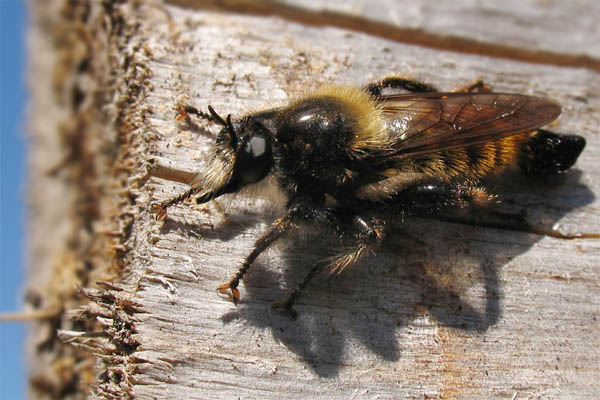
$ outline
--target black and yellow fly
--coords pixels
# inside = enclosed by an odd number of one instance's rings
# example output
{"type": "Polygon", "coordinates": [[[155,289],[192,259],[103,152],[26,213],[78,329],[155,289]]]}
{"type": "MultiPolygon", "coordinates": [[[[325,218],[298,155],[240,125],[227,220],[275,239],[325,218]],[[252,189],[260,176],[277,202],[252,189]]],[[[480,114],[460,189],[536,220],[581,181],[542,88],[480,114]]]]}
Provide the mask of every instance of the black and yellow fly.
{"type": "Polygon", "coordinates": [[[196,194],[198,203],[203,203],[273,176],[287,197],[287,210],[256,243],[239,270],[229,281],[218,287],[219,293],[228,294],[236,304],[240,297],[238,285],[257,257],[291,227],[301,223],[318,223],[328,227],[347,244],[334,255],[312,266],[303,281],[285,300],[273,304],[294,314],[293,304],[312,277],[320,270],[340,271],[380,244],[385,234],[386,222],[392,216],[430,213],[446,207],[484,206],[494,198],[480,182],[514,164],[531,174],[555,174],[572,167],[585,145],[585,139],[576,135],[563,135],[540,129],[558,117],[562,109],[553,100],[517,94],[493,93],[480,83],[456,92],[439,92],[428,84],[392,76],[362,88],[329,85],[287,106],[250,114],[234,121],[229,114],[224,120],[209,106],[209,114],[190,106],[179,106],[179,119],[194,115],[222,126],[210,165],[182,195],[155,205],[160,220],[165,218],[167,208],[196,194]]]}

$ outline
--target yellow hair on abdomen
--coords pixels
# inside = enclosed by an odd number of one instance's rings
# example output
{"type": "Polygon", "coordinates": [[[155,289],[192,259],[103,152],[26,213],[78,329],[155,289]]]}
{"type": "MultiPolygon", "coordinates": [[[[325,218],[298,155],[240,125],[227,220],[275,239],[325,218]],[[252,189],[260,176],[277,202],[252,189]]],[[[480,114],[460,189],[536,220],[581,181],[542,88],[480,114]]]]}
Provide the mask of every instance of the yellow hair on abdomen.
{"type": "Polygon", "coordinates": [[[484,177],[499,173],[511,165],[515,164],[525,142],[532,134],[528,133],[511,136],[498,140],[476,145],[440,151],[401,160],[395,165],[399,172],[408,173],[417,173],[436,178],[452,178],[477,180],[484,177]]]}

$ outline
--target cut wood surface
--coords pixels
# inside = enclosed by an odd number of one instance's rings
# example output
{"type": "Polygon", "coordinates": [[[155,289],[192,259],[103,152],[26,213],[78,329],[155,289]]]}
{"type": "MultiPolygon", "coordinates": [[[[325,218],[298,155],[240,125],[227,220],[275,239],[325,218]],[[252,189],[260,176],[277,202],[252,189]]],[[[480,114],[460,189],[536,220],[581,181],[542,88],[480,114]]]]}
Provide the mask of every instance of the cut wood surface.
{"type": "Polygon", "coordinates": [[[403,0],[394,1],[384,0],[375,1],[355,0],[307,0],[303,1],[285,1],[286,4],[318,12],[324,11],[346,15],[356,16],[403,28],[410,28],[446,36],[450,35],[459,38],[467,38],[488,43],[503,44],[536,51],[545,50],[558,53],[585,54],[595,57],[600,56],[600,45],[596,39],[600,34],[600,28],[597,23],[597,16],[600,12],[600,3],[592,0],[581,0],[572,2],[568,7],[556,0],[507,0],[503,1],[487,0],[480,1],[462,0],[450,2],[442,2],[434,0],[417,1],[403,0]]]}
{"type": "MultiPolygon", "coordinates": [[[[175,121],[176,107],[182,102],[236,117],[293,99],[327,82],[361,85],[389,74],[402,74],[450,91],[482,77],[494,90],[551,97],[563,105],[563,113],[551,129],[585,136],[588,145],[574,169],[560,176],[535,181],[515,173],[493,186],[503,200],[498,210],[523,214],[535,229],[569,234],[598,232],[600,77],[595,69],[534,64],[413,46],[350,30],[298,23],[276,17],[184,7],[156,2],[126,2],[103,8],[95,4],[77,15],[76,39],[86,38],[85,56],[70,53],[68,74],[78,79],[53,80],[55,92],[68,93],[63,112],[52,111],[43,100],[57,95],[41,91],[34,95],[32,124],[33,148],[32,197],[31,292],[45,299],[30,302],[32,307],[59,307],[56,317],[36,323],[31,335],[32,393],[43,398],[46,389],[64,396],[83,397],[91,387],[99,397],[166,398],[591,398],[600,396],[599,290],[600,286],[599,239],[587,238],[567,240],[545,235],[421,219],[398,220],[380,252],[339,275],[320,275],[298,301],[296,321],[269,306],[295,286],[329,241],[323,237],[292,233],[258,259],[241,288],[242,303],[236,306],[216,294],[215,287],[231,278],[254,243],[280,211],[259,193],[230,196],[202,205],[184,204],[173,207],[165,221],[155,221],[150,205],[184,192],[193,176],[206,165],[217,128],[199,120],[175,121]],[[71,164],[43,156],[54,146],[72,145],[53,131],[59,122],[63,132],[77,132],[84,143],[72,147],[71,164]],[[84,296],[71,301],[73,287],[65,277],[76,278],[84,296]],[[41,186],[58,207],[44,207],[48,199],[37,198],[41,186]],[[73,380],[70,387],[61,387],[58,371],[73,380]],[[96,371],[84,376],[75,370],[94,365],[96,371]],[[38,262],[50,276],[37,274],[38,262]],[[55,122],[43,123],[50,111],[55,122]]],[[[37,21],[66,18],[64,13],[33,7],[37,21]]],[[[44,48],[44,28],[41,24],[33,42],[44,48]]],[[[551,3],[552,16],[568,9],[567,4],[551,3]]],[[[33,62],[32,69],[41,83],[43,66],[33,62]]],[[[599,54],[585,44],[575,54],[599,54]]],[[[499,37],[478,31],[488,42],[501,42],[499,37]]],[[[68,62],[54,54],[46,56],[60,66],[68,62]]],[[[400,5],[389,15],[401,15],[400,5]]]]}

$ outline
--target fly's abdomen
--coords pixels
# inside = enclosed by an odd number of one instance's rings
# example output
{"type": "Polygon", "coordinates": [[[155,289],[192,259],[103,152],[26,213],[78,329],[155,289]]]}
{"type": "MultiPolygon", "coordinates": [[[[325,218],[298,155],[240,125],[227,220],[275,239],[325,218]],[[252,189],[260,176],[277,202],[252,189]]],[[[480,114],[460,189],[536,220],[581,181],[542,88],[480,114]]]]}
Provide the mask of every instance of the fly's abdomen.
{"type": "Polygon", "coordinates": [[[583,137],[576,135],[570,135],[558,134],[544,130],[539,130],[528,139],[524,144],[518,161],[522,170],[528,173],[540,175],[554,174],[563,172],[574,165],[578,157],[585,147],[586,142],[583,137]]]}
{"type": "Polygon", "coordinates": [[[508,136],[499,140],[471,146],[437,152],[409,159],[402,160],[399,169],[403,171],[418,173],[437,179],[462,179],[477,180],[501,172],[511,165],[515,165],[521,157],[521,153],[527,149],[526,145],[530,139],[531,134],[508,136]]]}
{"type": "Polygon", "coordinates": [[[543,130],[539,130],[532,133],[516,135],[478,145],[438,152],[401,161],[398,169],[402,171],[420,173],[433,178],[442,179],[469,179],[476,180],[502,172],[508,167],[518,165],[524,172],[541,175],[554,174],[562,172],[573,166],[585,146],[585,139],[577,135],[562,135],[543,130]]]}

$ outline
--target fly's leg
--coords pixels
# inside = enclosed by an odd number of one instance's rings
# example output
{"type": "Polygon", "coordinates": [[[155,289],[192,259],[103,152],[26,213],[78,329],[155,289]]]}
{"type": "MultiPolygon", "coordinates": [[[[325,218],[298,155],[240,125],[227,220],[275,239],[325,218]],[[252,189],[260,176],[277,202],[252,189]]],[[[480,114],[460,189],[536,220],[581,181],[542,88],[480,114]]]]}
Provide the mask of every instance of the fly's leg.
{"type": "Polygon", "coordinates": [[[397,193],[390,206],[391,210],[396,213],[412,215],[425,215],[437,212],[444,209],[451,208],[463,208],[473,205],[479,207],[483,207],[495,200],[496,196],[490,194],[482,187],[468,183],[438,182],[431,182],[410,186],[397,193]]]}
{"type": "Polygon", "coordinates": [[[217,287],[218,292],[222,294],[227,294],[232,301],[237,304],[240,298],[240,295],[238,287],[240,281],[248,271],[250,267],[257,257],[265,250],[285,233],[291,226],[293,218],[293,211],[278,219],[270,226],[269,230],[256,241],[253,249],[249,255],[247,256],[239,270],[229,281],[217,287]]]}
{"type": "Polygon", "coordinates": [[[378,247],[384,237],[384,226],[382,222],[357,215],[353,217],[349,225],[346,225],[346,229],[340,232],[340,227],[336,227],[343,237],[349,235],[353,237],[354,243],[353,247],[347,248],[331,257],[318,262],[312,266],[301,282],[285,299],[272,303],[273,308],[281,309],[289,313],[294,319],[298,316],[294,308],[295,302],[315,275],[322,270],[327,270],[333,273],[339,273],[362,257],[366,253],[378,247]]]}
{"type": "MultiPolygon", "coordinates": [[[[380,97],[385,89],[389,89],[401,91],[406,91],[412,93],[417,93],[438,92],[439,90],[435,87],[426,83],[414,80],[403,78],[399,76],[389,76],[368,85],[364,88],[374,97],[380,97]]],[[[491,88],[485,84],[482,79],[478,78],[470,84],[466,85],[454,91],[456,92],[477,93],[487,93],[492,92],[491,88]]],[[[397,94],[393,92],[392,94],[397,94]]]]}
{"type": "Polygon", "coordinates": [[[386,210],[390,213],[427,216],[443,221],[490,228],[525,232],[550,236],[564,239],[587,238],[599,238],[598,233],[584,233],[572,235],[567,235],[552,229],[538,229],[530,225],[523,213],[513,214],[490,209],[482,213],[460,213],[456,210],[471,205],[476,206],[475,210],[480,209],[485,210],[485,206],[494,201],[496,196],[488,194],[483,188],[474,185],[441,183],[433,184],[424,184],[412,186],[401,192],[395,198],[397,204],[386,210]]]}
{"type": "Polygon", "coordinates": [[[296,319],[298,314],[294,307],[295,302],[297,298],[316,274],[320,271],[326,267],[327,263],[319,262],[312,266],[308,273],[305,276],[303,280],[296,288],[293,292],[288,295],[285,299],[271,303],[274,309],[280,309],[286,311],[294,319],[296,319]]]}
{"type": "Polygon", "coordinates": [[[218,292],[222,294],[227,294],[236,305],[240,298],[238,287],[240,282],[258,256],[284,234],[293,224],[297,220],[315,220],[331,224],[336,225],[337,218],[334,214],[332,210],[315,208],[310,201],[303,199],[296,199],[286,215],[273,222],[268,231],[257,240],[252,251],[246,258],[237,273],[227,282],[217,287],[218,292]]]}
{"type": "Polygon", "coordinates": [[[200,118],[215,123],[219,125],[226,126],[226,121],[218,115],[210,105],[208,106],[209,114],[201,111],[195,107],[187,104],[178,104],[176,108],[177,112],[175,119],[179,121],[188,119],[190,115],[195,115],[200,118]]]}
{"type": "Polygon", "coordinates": [[[437,92],[438,90],[434,86],[421,82],[403,78],[399,76],[388,76],[376,82],[367,85],[365,89],[368,93],[375,97],[381,96],[384,89],[402,90],[414,93],[437,92]]]}
{"type": "Polygon", "coordinates": [[[455,92],[476,93],[491,93],[492,89],[488,86],[485,83],[482,78],[479,78],[475,80],[472,83],[457,89],[453,91],[455,92]]]}
{"type": "Polygon", "coordinates": [[[152,208],[156,213],[156,220],[161,221],[165,219],[167,215],[167,209],[171,206],[182,202],[186,200],[201,190],[201,185],[192,185],[187,191],[177,196],[167,200],[160,203],[156,203],[152,204],[152,208]]]}
{"type": "Polygon", "coordinates": [[[485,210],[487,205],[495,201],[496,196],[490,194],[483,188],[474,184],[442,182],[433,182],[411,186],[398,193],[394,199],[394,205],[389,207],[389,212],[395,214],[419,216],[434,218],[443,221],[503,229],[509,229],[517,223],[523,229],[527,228],[525,220],[522,216],[515,216],[501,215],[493,210],[483,212],[461,212],[461,209],[471,206],[476,208],[472,211],[485,210]]]}

